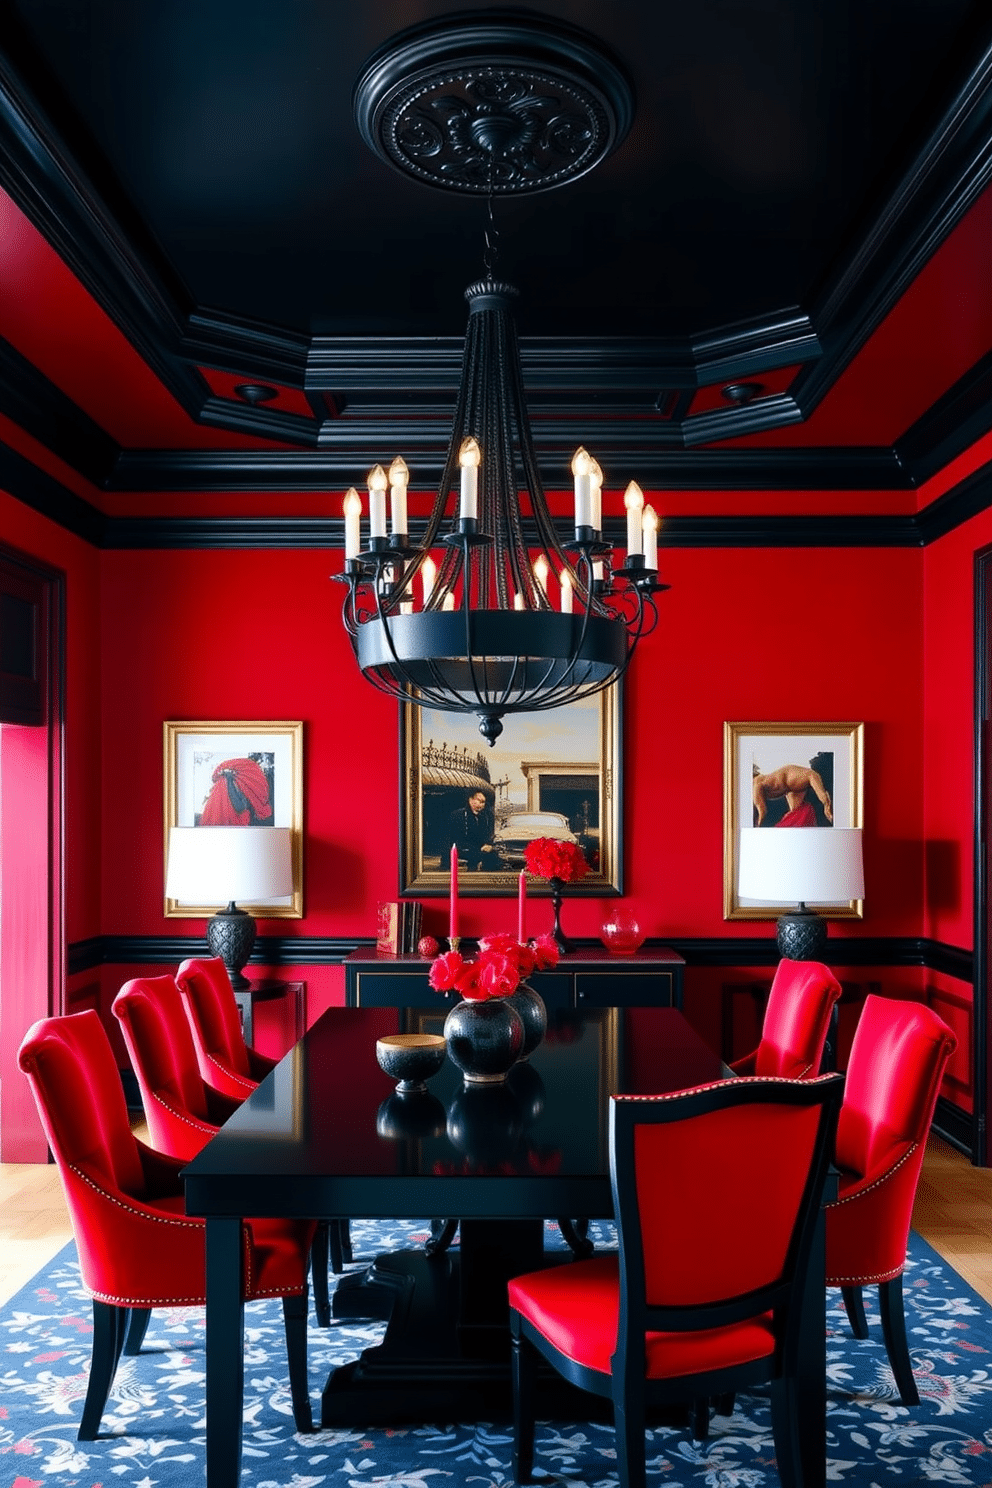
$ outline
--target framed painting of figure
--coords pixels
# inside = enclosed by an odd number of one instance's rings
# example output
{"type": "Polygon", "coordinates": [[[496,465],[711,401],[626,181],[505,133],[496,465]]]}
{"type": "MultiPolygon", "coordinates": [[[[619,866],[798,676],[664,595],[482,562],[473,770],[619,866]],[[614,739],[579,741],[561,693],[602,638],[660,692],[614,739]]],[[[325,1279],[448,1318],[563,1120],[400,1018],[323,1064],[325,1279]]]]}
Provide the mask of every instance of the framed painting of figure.
{"type": "MultiPolygon", "coordinates": [[[[863,723],[755,723],[727,722],[724,727],[724,919],[774,919],[796,905],[777,905],[742,898],[737,890],[741,828],[826,830],[863,827],[863,723]]],[[[830,918],[862,918],[863,906],[861,899],[830,904],[830,918]]]]}
{"type": "MultiPolygon", "coordinates": [[[[256,916],[268,918],[301,918],[303,911],[302,886],[302,722],[262,722],[166,721],[163,727],[164,761],[164,847],[167,867],[169,836],[171,827],[250,826],[286,827],[292,830],[293,893],[282,897],[240,906],[256,916]]],[[[167,918],[207,918],[223,905],[192,905],[166,896],[164,911],[167,918]]]]}
{"type": "MultiPolygon", "coordinates": [[[[492,749],[480,735],[476,715],[447,712],[405,703],[401,708],[400,894],[446,896],[450,883],[450,853],[453,844],[459,856],[459,893],[485,897],[515,896],[527,842],[545,836],[579,844],[590,867],[587,876],[569,887],[569,894],[603,896],[621,892],[621,820],[620,683],[594,696],[553,710],[505,715],[503,731],[492,749]]],[[[543,880],[533,878],[530,890],[536,894],[550,892],[543,880]]]]}

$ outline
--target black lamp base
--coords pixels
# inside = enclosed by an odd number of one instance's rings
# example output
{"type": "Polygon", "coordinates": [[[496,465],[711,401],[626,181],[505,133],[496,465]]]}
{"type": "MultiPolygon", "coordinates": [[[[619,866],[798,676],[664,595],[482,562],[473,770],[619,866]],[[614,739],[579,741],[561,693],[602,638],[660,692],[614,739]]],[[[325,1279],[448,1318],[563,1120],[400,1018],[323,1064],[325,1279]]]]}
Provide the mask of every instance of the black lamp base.
{"type": "Polygon", "coordinates": [[[797,911],[780,916],[777,923],[777,945],[781,956],[786,959],[824,961],[827,947],[827,923],[824,918],[801,903],[797,911]]]}
{"type": "Polygon", "coordinates": [[[207,922],[206,941],[212,955],[219,957],[223,960],[233,989],[244,990],[250,987],[251,983],[241,972],[249,958],[256,938],[256,924],[254,918],[244,910],[238,909],[232,900],[225,910],[219,911],[207,922]]]}

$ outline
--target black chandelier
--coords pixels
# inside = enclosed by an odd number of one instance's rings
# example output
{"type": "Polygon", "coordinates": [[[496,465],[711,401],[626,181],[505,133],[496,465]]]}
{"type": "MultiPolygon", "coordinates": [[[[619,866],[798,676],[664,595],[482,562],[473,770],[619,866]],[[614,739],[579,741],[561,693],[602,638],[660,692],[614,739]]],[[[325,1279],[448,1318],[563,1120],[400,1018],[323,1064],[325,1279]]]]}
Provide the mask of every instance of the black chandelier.
{"type": "MultiPolygon", "coordinates": [[[[583,448],[573,456],[574,537],[562,542],[545,500],[528,418],[512,304],[517,291],[492,277],[492,238],[487,232],[486,277],[466,289],[469,317],[450,441],[438,492],[418,543],[410,543],[407,516],[408,467],[400,458],[369,471],[369,536],[363,547],[361,498],[353,487],[345,498],[345,624],[363,674],[377,689],[404,701],[448,711],[476,712],[490,745],[500,735],[503,714],[551,709],[597,693],[623,675],[639,640],[658,623],[654,595],[668,586],[658,582],[656,514],[634,481],[626,489],[627,551],[621,564],[602,532],[602,470],[583,448]]],[[[616,64],[583,33],[536,17],[486,12],[404,32],[370,61],[356,89],[356,113],[363,135],[390,163],[430,183],[489,196],[504,193],[548,189],[589,169],[623,136],[632,113],[629,89],[616,64]]]]}

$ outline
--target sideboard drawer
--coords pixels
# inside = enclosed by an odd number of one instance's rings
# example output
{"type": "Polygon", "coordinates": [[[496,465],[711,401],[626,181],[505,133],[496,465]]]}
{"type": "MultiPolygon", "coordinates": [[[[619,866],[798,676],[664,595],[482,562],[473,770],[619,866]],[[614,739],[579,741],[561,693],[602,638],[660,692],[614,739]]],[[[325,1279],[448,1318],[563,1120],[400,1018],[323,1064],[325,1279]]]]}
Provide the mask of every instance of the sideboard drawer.
{"type": "Polygon", "coordinates": [[[674,974],[669,971],[654,969],[641,970],[625,967],[623,972],[590,972],[578,971],[574,972],[576,1002],[578,1006],[601,1006],[605,1007],[646,1006],[656,1007],[678,1005],[674,974]]]}
{"type": "Polygon", "coordinates": [[[534,972],[527,979],[527,984],[542,997],[548,1009],[555,1010],[569,1009],[573,1007],[573,974],[567,973],[534,972]]]}
{"type": "Polygon", "coordinates": [[[439,995],[430,988],[426,966],[423,971],[397,972],[360,970],[355,974],[354,989],[354,1005],[364,1007],[430,1007],[436,1003],[440,1006],[445,1005],[439,995]]]}

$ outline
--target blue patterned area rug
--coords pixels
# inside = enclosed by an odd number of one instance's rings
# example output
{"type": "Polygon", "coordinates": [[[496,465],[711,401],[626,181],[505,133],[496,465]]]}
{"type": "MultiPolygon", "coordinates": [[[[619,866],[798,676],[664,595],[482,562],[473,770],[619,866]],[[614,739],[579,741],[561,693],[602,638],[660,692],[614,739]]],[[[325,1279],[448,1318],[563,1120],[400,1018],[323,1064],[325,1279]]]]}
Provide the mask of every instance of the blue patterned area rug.
{"type": "MultiPolygon", "coordinates": [[[[71,1244],[0,1312],[0,1485],[4,1488],[186,1488],[204,1483],[204,1321],[202,1308],[154,1312],[142,1354],[122,1360],[97,1443],[76,1442],[90,1356],[91,1311],[71,1244]]],[[[875,1312],[869,1340],[860,1344],[850,1337],[838,1291],[828,1294],[828,1477],[856,1488],[924,1483],[988,1485],[992,1479],[992,1321],[988,1305],[915,1234],[905,1282],[908,1335],[922,1404],[911,1412],[898,1404],[875,1312]]],[[[430,1423],[415,1427],[322,1430],[303,1437],[294,1433],[286,1376],[281,1307],[272,1301],[247,1308],[243,1483],[255,1488],[501,1488],[512,1483],[510,1431],[503,1425],[430,1423]]],[[[654,1428],[648,1440],[649,1481],[717,1488],[774,1488],[778,1484],[767,1402],[756,1395],[739,1397],[732,1418],[714,1417],[708,1442],[694,1442],[686,1429],[654,1428]]],[[[617,1482],[612,1428],[579,1421],[538,1427],[535,1464],[548,1480],[609,1488],[617,1482]]],[[[327,1330],[311,1326],[309,1357],[314,1411],[330,1368],[353,1358],[381,1336],[381,1325],[341,1321],[327,1330]]],[[[424,1241],[427,1226],[410,1223],[352,1222],[356,1265],[382,1251],[424,1241]]],[[[560,1244],[557,1227],[548,1225],[547,1245],[560,1244]]],[[[604,1225],[597,1241],[610,1243],[604,1225]]]]}

